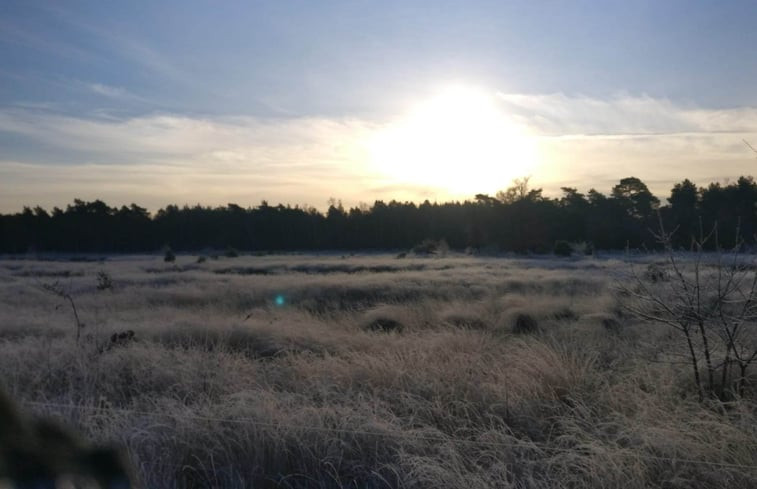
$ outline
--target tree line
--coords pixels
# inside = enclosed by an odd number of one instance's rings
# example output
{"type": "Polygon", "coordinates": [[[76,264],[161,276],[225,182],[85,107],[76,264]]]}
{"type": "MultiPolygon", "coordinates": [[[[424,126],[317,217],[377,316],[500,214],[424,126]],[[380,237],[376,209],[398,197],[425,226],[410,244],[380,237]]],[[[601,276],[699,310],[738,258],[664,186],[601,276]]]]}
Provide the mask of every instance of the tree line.
{"type": "Polygon", "coordinates": [[[76,199],[64,209],[55,208],[50,212],[40,207],[24,207],[20,213],[0,215],[0,253],[57,252],[85,253],[129,252],[153,252],[167,246],[177,251],[198,251],[203,249],[256,251],[409,249],[426,240],[444,240],[453,249],[482,249],[540,253],[551,252],[556,242],[585,243],[593,249],[655,248],[656,244],[652,230],[659,228],[659,215],[668,229],[675,229],[675,247],[688,247],[692,238],[717,228],[719,242],[724,245],[736,242],[737,233],[751,244],[757,231],[757,185],[751,176],[742,176],[736,182],[699,187],[687,179],[674,185],[663,205],[637,177],[622,178],[607,195],[592,189],[583,194],[575,188],[563,187],[559,198],[544,197],[541,189],[529,187],[528,178],[515,180],[512,186],[493,195],[478,194],[471,200],[441,203],[380,201],[347,209],[332,199],[325,214],[309,207],[270,205],[264,200],[259,206],[244,208],[234,204],[219,207],[170,205],[152,214],[138,205],[111,207],[99,200],[89,202],[76,199]]]}

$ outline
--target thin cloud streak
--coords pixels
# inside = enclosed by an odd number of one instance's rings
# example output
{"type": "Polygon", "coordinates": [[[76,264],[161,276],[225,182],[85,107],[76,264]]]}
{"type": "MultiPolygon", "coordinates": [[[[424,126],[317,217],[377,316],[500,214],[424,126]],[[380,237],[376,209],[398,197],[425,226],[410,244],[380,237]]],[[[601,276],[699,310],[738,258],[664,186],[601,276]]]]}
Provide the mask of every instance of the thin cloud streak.
{"type": "Polygon", "coordinates": [[[558,195],[560,186],[574,186],[586,191],[589,186],[605,192],[622,177],[634,175],[646,181],[652,191],[662,197],[667,196],[673,184],[687,178],[703,184],[755,173],[756,166],[743,141],[757,136],[757,108],[708,109],[684,107],[674,104],[670,100],[641,96],[620,95],[609,99],[598,99],[582,96],[572,97],[564,94],[532,95],[498,93],[498,97],[505,111],[538,136],[542,163],[531,179],[549,194],[558,195]]]}
{"type": "Polygon", "coordinates": [[[128,95],[125,89],[120,87],[115,87],[99,83],[92,83],[87,86],[91,89],[90,90],[97,94],[109,97],[118,98],[125,97],[123,96],[128,95]]]}
{"type": "Polygon", "coordinates": [[[570,97],[564,94],[530,95],[497,93],[506,111],[528,126],[546,136],[587,135],[643,135],[693,133],[734,133],[757,132],[757,108],[747,107],[728,109],[708,109],[680,107],[665,99],[657,99],[646,96],[633,97],[625,95],[605,100],[586,97],[570,97]]]}

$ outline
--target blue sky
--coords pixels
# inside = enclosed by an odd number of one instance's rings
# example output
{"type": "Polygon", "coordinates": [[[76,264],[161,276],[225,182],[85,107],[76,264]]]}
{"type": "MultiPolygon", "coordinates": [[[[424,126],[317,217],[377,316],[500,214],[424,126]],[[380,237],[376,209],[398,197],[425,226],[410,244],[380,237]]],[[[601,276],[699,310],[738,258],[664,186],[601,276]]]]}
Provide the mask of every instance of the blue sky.
{"type": "MultiPolygon", "coordinates": [[[[533,137],[539,153],[532,165],[512,169],[530,173],[535,184],[555,191],[563,184],[608,191],[612,182],[634,171],[663,195],[677,179],[732,179],[751,171],[755,160],[741,140],[757,132],[757,60],[752,49],[757,43],[757,6],[752,2],[655,1],[453,2],[369,1],[173,2],[64,2],[4,1],[0,11],[0,211],[16,211],[23,205],[64,205],[74,198],[102,198],[115,204],[137,201],[153,208],[174,202],[255,205],[262,199],[323,206],[332,195],[351,203],[378,199],[465,198],[444,186],[445,178],[409,181],[369,163],[371,135],[399,125],[417,106],[451,83],[491,97],[496,108],[533,137]]],[[[510,182],[492,182],[501,189],[510,182]]]]}

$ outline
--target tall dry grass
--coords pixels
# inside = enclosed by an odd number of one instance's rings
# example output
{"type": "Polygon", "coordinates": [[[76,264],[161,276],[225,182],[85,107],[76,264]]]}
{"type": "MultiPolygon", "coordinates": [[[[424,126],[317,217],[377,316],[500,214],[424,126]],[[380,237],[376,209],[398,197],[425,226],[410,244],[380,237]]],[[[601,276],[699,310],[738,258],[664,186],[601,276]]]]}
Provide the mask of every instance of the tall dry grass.
{"type": "Polygon", "coordinates": [[[526,260],[462,257],[396,260],[390,257],[277,256],[211,260],[198,264],[193,257],[178,257],[174,264],[165,264],[160,257],[137,257],[94,263],[0,261],[0,374],[3,386],[30,411],[64,418],[98,442],[115,442],[126,447],[142,487],[485,488],[757,487],[757,420],[754,390],[732,404],[698,403],[686,366],[676,363],[676,342],[663,330],[624,318],[612,293],[613,276],[626,265],[616,260],[526,260]],[[71,314],[39,284],[58,279],[75,299],[85,327],[80,345],[75,344],[71,314]],[[111,333],[133,329],[136,340],[109,348],[111,333]],[[104,270],[112,277],[112,290],[97,290],[97,273],[104,270]],[[518,332],[517,318],[526,315],[539,326],[531,332],[518,332]],[[395,321],[401,328],[372,328],[376,318],[395,321]]]}

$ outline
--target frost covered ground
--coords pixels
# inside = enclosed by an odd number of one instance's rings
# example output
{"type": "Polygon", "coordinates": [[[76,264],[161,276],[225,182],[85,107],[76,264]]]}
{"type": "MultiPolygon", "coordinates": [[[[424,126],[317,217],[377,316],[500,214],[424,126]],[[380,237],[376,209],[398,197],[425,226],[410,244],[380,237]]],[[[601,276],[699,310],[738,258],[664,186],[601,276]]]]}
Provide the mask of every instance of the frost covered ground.
{"type": "Polygon", "coordinates": [[[618,283],[629,279],[630,266],[621,257],[568,259],[489,258],[458,255],[430,258],[383,255],[323,255],[252,256],[199,260],[194,256],[179,256],[175,263],[165,263],[161,256],[108,257],[102,261],[1,259],[0,273],[0,382],[27,410],[66,419],[93,440],[125,445],[142,486],[152,488],[191,487],[438,488],[526,487],[530,488],[757,487],[757,412],[754,393],[724,407],[698,401],[686,366],[675,360],[681,340],[665,327],[640,323],[624,313],[615,293],[618,283]],[[72,299],[83,327],[78,344],[72,303],[50,289],[61,291],[72,299]],[[113,340],[112,335],[130,330],[135,336],[113,340]]]}

